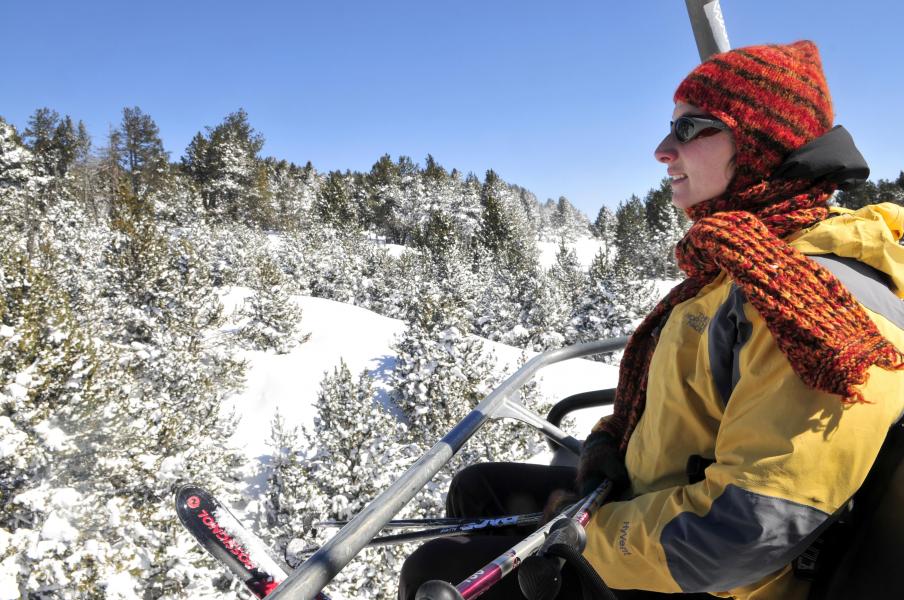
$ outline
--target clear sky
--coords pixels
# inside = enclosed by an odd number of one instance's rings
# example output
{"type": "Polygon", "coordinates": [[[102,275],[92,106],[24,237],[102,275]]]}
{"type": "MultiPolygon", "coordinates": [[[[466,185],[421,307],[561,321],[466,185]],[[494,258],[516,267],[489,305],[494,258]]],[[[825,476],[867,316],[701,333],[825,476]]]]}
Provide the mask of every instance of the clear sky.
{"type": "MultiPolygon", "coordinates": [[[[504,0],[262,1],[256,2],[169,0],[150,2],[6,0],[0,4],[0,115],[22,130],[33,110],[44,105],[85,122],[98,145],[120,120],[122,107],[138,105],[155,119],[172,158],[179,159],[193,134],[242,106],[267,140],[262,153],[302,164],[310,160],[318,170],[368,170],[382,154],[407,155],[422,164],[428,152],[443,166],[483,175],[488,168],[536,193],[541,200],[566,196],[593,219],[602,203],[610,205],[657,185],[665,169],[652,159],[652,150],[667,130],[674,88],[699,60],[683,0],[563,1],[504,0]]],[[[904,166],[904,46],[901,42],[904,5],[900,0],[720,0],[732,46],[811,39],[819,45],[836,106],[836,122],[848,127],[873,169],[873,178],[895,178],[904,166]]]]}

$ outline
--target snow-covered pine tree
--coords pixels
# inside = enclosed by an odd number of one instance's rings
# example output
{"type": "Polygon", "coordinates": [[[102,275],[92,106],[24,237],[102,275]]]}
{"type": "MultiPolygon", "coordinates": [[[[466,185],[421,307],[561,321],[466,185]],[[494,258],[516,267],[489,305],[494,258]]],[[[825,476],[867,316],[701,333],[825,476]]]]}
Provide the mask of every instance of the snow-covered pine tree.
{"type": "Polygon", "coordinates": [[[220,124],[207,130],[207,135],[199,133],[193,138],[186,150],[182,160],[182,169],[190,175],[201,193],[204,207],[208,214],[220,220],[259,222],[269,216],[269,209],[261,192],[262,172],[259,155],[265,139],[250,125],[247,114],[242,108],[225,117],[220,124]]]}
{"type": "Polygon", "coordinates": [[[272,350],[279,354],[286,353],[299,343],[306,341],[308,336],[300,334],[302,311],[293,301],[289,294],[287,278],[269,253],[260,253],[255,258],[255,272],[250,284],[255,293],[247,298],[237,317],[243,321],[239,333],[240,338],[250,349],[266,351],[272,350]]]}
{"type": "Polygon", "coordinates": [[[269,458],[261,467],[266,476],[266,488],[261,502],[258,506],[260,510],[258,515],[260,528],[270,543],[270,547],[284,555],[290,543],[299,538],[305,539],[311,532],[315,517],[314,511],[305,508],[317,501],[309,497],[310,489],[306,487],[306,477],[307,461],[306,452],[298,426],[290,426],[277,411],[271,423],[270,439],[268,443],[272,453],[269,458]]]}
{"type": "Polygon", "coordinates": [[[616,232],[617,220],[615,215],[607,206],[603,205],[600,209],[592,228],[594,234],[602,243],[601,247],[607,260],[612,260],[617,252],[616,232]]]}
{"type": "Polygon", "coordinates": [[[23,144],[15,128],[0,117],[0,227],[17,240],[21,239],[29,251],[34,249],[37,237],[38,224],[40,215],[37,205],[38,190],[43,184],[44,178],[37,176],[34,171],[34,156],[23,144]]]}
{"type": "Polygon", "coordinates": [[[168,168],[168,153],[164,149],[158,127],[151,117],[136,106],[122,109],[123,114],[117,137],[115,138],[120,165],[127,175],[134,195],[144,202],[147,195],[156,190],[160,179],[166,176],[168,168]]]}
{"type": "Polygon", "coordinates": [[[660,183],[659,189],[650,189],[644,200],[647,230],[648,248],[648,260],[644,266],[643,272],[649,279],[677,279],[680,275],[674,253],[675,246],[683,235],[686,228],[687,218],[674,207],[671,202],[671,189],[669,180],[665,177],[660,183]]]}
{"type": "Polygon", "coordinates": [[[115,236],[105,255],[109,272],[105,285],[104,362],[108,367],[102,425],[97,426],[97,446],[104,449],[91,466],[99,495],[110,500],[118,515],[129,506],[130,518],[111,523],[106,535],[111,539],[122,538],[125,542],[119,549],[119,560],[131,565],[132,590],[156,597],[177,597],[195,585],[198,570],[211,563],[201,553],[175,554],[170,551],[175,543],[189,544],[188,538],[171,516],[171,489],[181,481],[199,481],[218,491],[231,491],[244,459],[228,444],[234,422],[223,410],[223,398],[237,388],[242,374],[242,366],[231,359],[231,349],[222,343],[210,344],[205,338],[222,323],[221,307],[208,269],[187,239],[169,239],[155,222],[145,203],[137,203],[125,188],[114,224],[115,236]]]}
{"type": "MultiPolygon", "coordinates": [[[[307,444],[299,442],[297,435],[280,423],[275,424],[273,435],[278,457],[270,473],[266,507],[270,533],[279,548],[294,562],[304,558],[294,554],[304,547],[324,543],[329,537],[328,532],[314,525],[319,520],[351,518],[372,499],[392,483],[396,475],[413,461],[412,449],[399,441],[404,437],[404,426],[381,405],[376,396],[372,380],[366,372],[355,379],[345,363],[341,364],[324,378],[318,399],[314,430],[306,434],[307,444]]],[[[328,588],[350,598],[372,598],[376,600],[388,600],[395,597],[395,585],[402,560],[411,548],[396,546],[367,550],[346,567],[328,588]]]]}
{"type": "Polygon", "coordinates": [[[353,183],[351,174],[338,171],[332,171],[327,175],[314,200],[313,210],[321,222],[328,226],[341,231],[355,231],[360,228],[361,220],[358,210],[358,204],[355,200],[356,187],[353,183]]]}
{"type": "Polygon", "coordinates": [[[653,285],[628,261],[617,260],[610,264],[601,250],[596,256],[589,270],[587,287],[577,312],[570,324],[568,333],[569,343],[585,342],[627,335],[633,330],[637,323],[652,307],[655,298],[653,285]]]}
{"type": "Polygon", "coordinates": [[[488,170],[481,192],[481,204],[482,208],[481,225],[478,234],[478,242],[492,258],[493,262],[503,268],[516,269],[520,266],[535,261],[537,254],[536,237],[528,222],[527,217],[519,197],[515,196],[513,191],[494,171],[488,170]]]}
{"type": "Polygon", "coordinates": [[[280,231],[293,231],[299,229],[304,221],[309,218],[308,214],[312,207],[317,187],[311,185],[316,176],[310,163],[305,167],[300,167],[285,160],[279,160],[268,158],[263,161],[268,180],[267,185],[271,191],[274,220],[271,226],[280,231]]]}
{"type": "Polygon", "coordinates": [[[113,565],[105,560],[109,545],[96,545],[93,557],[85,551],[85,543],[101,540],[92,525],[104,516],[90,513],[81,503],[90,502],[93,482],[88,474],[95,450],[79,435],[101,399],[93,382],[99,368],[90,333],[76,323],[60,286],[40,270],[32,267],[22,252],[8,249],[0,259],[0,415],[0,540],[0,578],[9,597],[36,597],[49,593],[61,598],[93,597],[101,592],[101,583],[113,565]]]}
{"type": "Polygon", "coordinates": [[[302,243],[302,253],[307,255],[296,274],[302,278],[297,282],[300,289],[308,289],[313,296],[354,304],[357,297],[361,298],[365,295],[362,290],[363,282],[364,257],[370,249],[370,244],[359,231],[343,231],[330,226],[313,226],[305,231],[305,235],[294,238],[302,243]]]}
{"type": "Polygon", "coordinates": [[[643,272],[649,260],[649,242],[647,238],[646,213],[643,202],[637,195],[632,195],[629,199],[621,203],[616,212],[616,234],[615,239],[617,250],[617,262],[629,264],[631,269],[635,269],[643,272]]]}
{"type": "Polygon", "coordinates": [[[425,281],[420,295],[408,308],[408,327],[394,345],[397,360],[391,379],[395,404],[406,414],[414,440],[423,447],[429,447],[470,411],[491,388],[493,382],[492,371],[494,360],[487,355],[479,341],[469,335],[466,308],[449,293],[425,281]]]}
{"type": "MultiPolygon", "coordinates": [[[[576,253],[564,240],[560,240],[556,255],[556,261],[549,270],[550,283],[553,287],[561,305],[567,323],[572,319],[579,307],[587,284],[587,273],[580,263],[576,253]]],[[[605,251],[602,252],[605,258],[605,251]]]]}
{"type": "Polygon", "coordinates": [[[566,308],[558,297],[548,276],[538,263],[524,264],[516,270],[493,267],[491,278],[485,287],[477,305],[475,330],[483,337],[521,348],[539,351],[561,346],[564,339],[563,333],[567,317],[566,308]]]}
{"type": "Polygon", "coordinates": [[[544,209],[550,213],[547,218],[548,229],[541,235],[547,239],[560,239],[572,242],[579,238],[587,235],[590,231],[590,224],[586,217],[565,197],[561,196],[557,202],[547,201],[544,209]]]}

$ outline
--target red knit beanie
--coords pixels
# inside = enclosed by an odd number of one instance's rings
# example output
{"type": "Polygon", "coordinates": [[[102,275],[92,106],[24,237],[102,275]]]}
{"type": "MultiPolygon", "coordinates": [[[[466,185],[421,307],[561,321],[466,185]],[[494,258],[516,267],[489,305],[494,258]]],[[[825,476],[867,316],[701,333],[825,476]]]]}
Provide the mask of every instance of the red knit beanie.
{"type": "Polygon", "coordinates": [[[764,45],[741,48],[714,55],[694,69],[677,88],[673,99],[699,107],[727,124],[732,131],[737,150],[735,176],[728,189],[729,194],[745,190],[769,177],[791,152],[827,132],[832,127],[833,115],[832,103],[816,45],[809,41],[800,41],[789,45],[764,45]]]}

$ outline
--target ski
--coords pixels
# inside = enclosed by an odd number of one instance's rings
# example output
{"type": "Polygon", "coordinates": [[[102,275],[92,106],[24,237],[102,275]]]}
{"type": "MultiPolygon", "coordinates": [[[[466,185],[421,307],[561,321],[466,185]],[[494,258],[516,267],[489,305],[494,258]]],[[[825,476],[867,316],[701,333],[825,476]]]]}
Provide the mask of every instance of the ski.
{"type": "MultiPolygon", "coordinates": [[[[230,571],[258,598],[264,598],[274,591],[280,583],[288,577],[288,569],[282,566],[273,558],[264,542],[241,524],[238,520],[214,495],[199,487],[188,485],[179,489],[175,496],[176,511],[181,522],[207,552],[230,571]]],[[[315,600],[330,600],[322,592],[315,600]]]]}

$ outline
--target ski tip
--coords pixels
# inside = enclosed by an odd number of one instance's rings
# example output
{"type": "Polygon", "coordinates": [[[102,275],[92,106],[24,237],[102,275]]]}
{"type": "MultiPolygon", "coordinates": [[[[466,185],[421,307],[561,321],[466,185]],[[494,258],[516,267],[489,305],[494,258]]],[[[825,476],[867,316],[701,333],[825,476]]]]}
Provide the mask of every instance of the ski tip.
{"type": "Polygon", "coordinates": [[[194,485],[183,485],[177,489],[174,497],[174,501],[177,513],[184,523],[185,517],[189,512],[197,509],[203,505],[210,505],[212,500],[211,494],[202,488],[194,485]]]}

